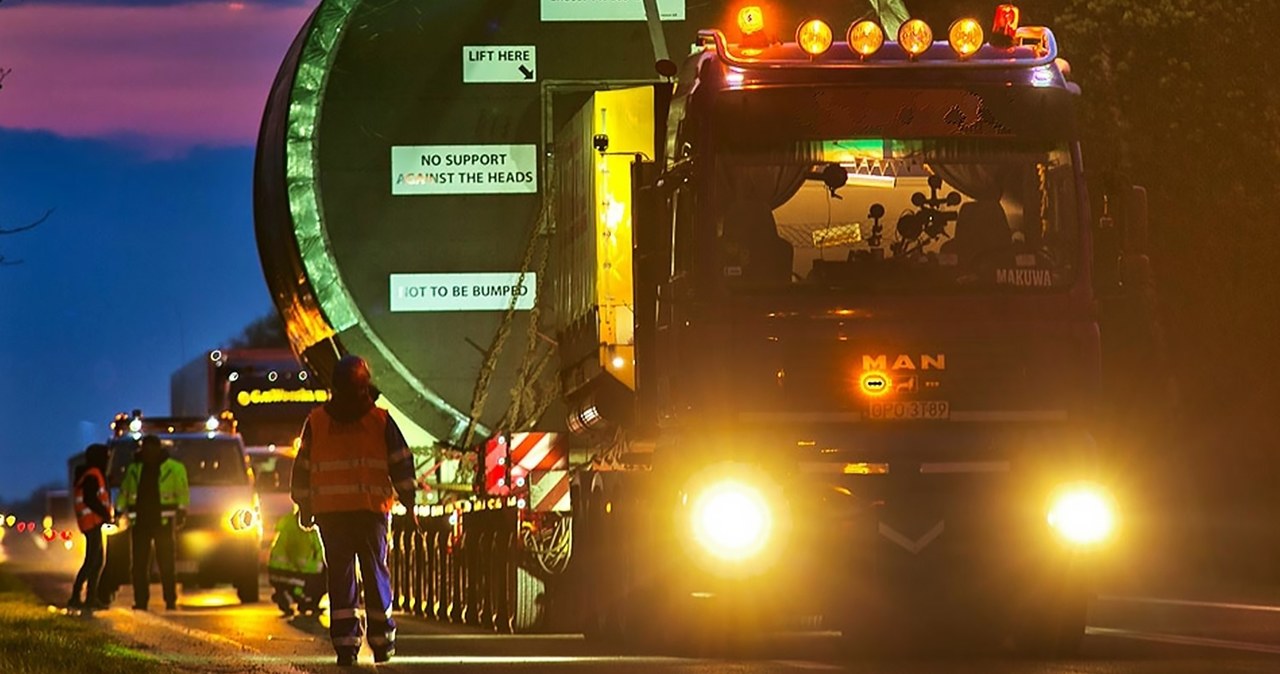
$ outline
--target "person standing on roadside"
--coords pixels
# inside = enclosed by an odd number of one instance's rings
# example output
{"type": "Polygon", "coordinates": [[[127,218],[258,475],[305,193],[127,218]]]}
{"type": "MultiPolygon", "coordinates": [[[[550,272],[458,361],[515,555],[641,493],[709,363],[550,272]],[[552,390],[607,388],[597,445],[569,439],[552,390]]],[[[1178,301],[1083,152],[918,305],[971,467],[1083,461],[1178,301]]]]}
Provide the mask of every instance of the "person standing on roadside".
{"type": "Polygon", "coordinates": [[[177,597],[175,576],[176,532],[184,526],[190,499],[187,471],[182,463],[170,457],[157,436],[147,435],[141,439],[137,459],[126,468],[118,500],[118,509],[132,518],[132,572],[135,610],[147,610],[150,593],[151,552],[154,545],[166,609],[175,611],[177,597]]]}
{"type": "Polygon", "coordinates": [[[291,497],[299,507],[299,524],[305,529],[318,524],[328,567],[328,590],[330,598],[330,635],[339,666],[354,666],[364,630],[358,611],[360,592],[356,571],[357,559],[360,567],[369,647],[373,650],[375,663],[387,662],[394,653],[396,624],[391,615],[392,597],[387,559],[390,512],[397,499],[406,507],[412,520],[415,491],[415,476],[411,454],[399,428],[385,410],[375,407],[370,368],[362,358],[348,355],[340,360],[333,373],[331,400],[311,411],[304,425],[292,476],[291,497]]]}
{"type": "Polygon", "coordinates": [[[103,528],[104,524],[115,524],[115,515],[111,504],[105,476],[110,454],[108,447],[103,444],[91,444],[84,452],[86,465],[78,470],[74,494],[74,504],[78,527],[86,539],[85,557],[74,582],[72,596],[68,603],[70,609],[98,610],[107,608],[98,597],[98,584],[105,562],[105,545],[103,528]],[[81,600],[81,587],[86,589],[85,600],[81,600]]]}

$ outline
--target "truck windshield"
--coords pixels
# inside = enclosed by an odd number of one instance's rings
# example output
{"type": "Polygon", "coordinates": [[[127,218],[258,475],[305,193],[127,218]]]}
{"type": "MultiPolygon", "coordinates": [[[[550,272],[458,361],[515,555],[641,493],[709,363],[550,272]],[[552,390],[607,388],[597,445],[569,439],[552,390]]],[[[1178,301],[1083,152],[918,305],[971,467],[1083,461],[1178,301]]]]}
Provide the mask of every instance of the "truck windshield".
{"type": "Polygon", "coordinates": [[[1077,196],[1070,152],[1066,144],[1001,138],[826,138],[768,146],[722,147],[716,155],[716,197],[719,264],[727,287],[740,291],[824,289],[864,291],[989,291],[1032,292],[1066,287],[1073,282],[1078,258],[1077,196]]]}
{"type": "MultiPolygon", "coordinates": [[[[161,442],[171,457],[183,463],[187,470],[189,485],[194,486],[248,485],[248,477],[241,447],[237,441],[224,438],[162,438],[161,442]]],[[[121,438],[111,442],[112,455],[108,479],[112,487],[118,487],[123,480],[125,469],[134,460],[139,442],[131,438],[121,438]]]]}

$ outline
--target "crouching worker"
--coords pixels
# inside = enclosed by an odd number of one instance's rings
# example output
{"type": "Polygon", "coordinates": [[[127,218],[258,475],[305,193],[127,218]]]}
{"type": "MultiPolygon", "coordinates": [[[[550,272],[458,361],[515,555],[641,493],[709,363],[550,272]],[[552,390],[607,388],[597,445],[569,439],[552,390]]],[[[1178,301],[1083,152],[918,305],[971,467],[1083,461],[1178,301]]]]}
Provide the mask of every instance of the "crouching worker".
{"type": "Polygon", "coordinates": [[[313,613],[317,611],[319,602],[325,591],[326,581],[322,541],[316,528],[305,530],[299,525],[296,505],[292,513],[281,518],[276,524],[274,540],[271,547],[268,565],[268,581],[274,589],[272,598],[286,617],[294,614],[293,602],[297,603],[297,610],[302,613],[313,613]]]}

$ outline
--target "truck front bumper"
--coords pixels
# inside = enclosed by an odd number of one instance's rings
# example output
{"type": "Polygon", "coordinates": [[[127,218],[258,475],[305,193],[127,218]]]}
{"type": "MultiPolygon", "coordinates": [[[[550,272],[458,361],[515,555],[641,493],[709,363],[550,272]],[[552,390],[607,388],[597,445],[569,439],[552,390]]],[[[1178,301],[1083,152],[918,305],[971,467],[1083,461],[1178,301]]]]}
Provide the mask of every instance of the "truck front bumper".
{"type": "MultiPolygon", "coordinates": [[[[675,593],[721,606],[731,614],[757,613],[764,616],[825,615],[885,615],[900,611],[912,615],[954,607],[963,611],[991,613],[991,619],[1012,620],[1043,605],[1086,596],[1109,559],[1109,540],[1085,545],[1072,542],[1048,521],[1056,493],[1046,482],[1016,471],[922,473],[918,469],[909,473],[853,474],[794,481],[779,489],[769,503],[775,511],[770,540],[755,558],[725,562],[676,525],[667,549],[679,551],[668,564],[658,563],[675,593]]],[[[697,517],[678,508],[674,519],[697,517]]]]}

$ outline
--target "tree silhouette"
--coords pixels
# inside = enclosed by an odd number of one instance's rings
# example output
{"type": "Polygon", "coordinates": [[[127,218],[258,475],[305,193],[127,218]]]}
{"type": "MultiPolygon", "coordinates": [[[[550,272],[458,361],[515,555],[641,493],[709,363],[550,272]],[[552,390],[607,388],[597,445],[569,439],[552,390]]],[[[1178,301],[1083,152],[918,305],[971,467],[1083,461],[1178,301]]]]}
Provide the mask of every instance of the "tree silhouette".
{"type": "MultiPolygon", "coordinates": [[[[52,208],[47,210],[39,217],[32,221],[25,224],[9,228],[4,228],[0,227],[0,236],[15,235],[34,229],[48,220],[54,211],[52,208]]],[[[4,254],[0,252],[0,266],[11,266],[23,263],[21,259],[10,259],[4,254]]]]}
{"type": "MultiPolygon", "coordinates": [[[[19,234],[34,229],[47,220],[52,214],[54,209],[45,210],[45,213],[36,219],[26,224],[8,228],[0,227],[0,236],[19,234]]],[[[0,252],[0,266],[14,266],[22,263],[22,259],[10,259],[2,252],[0,252]]],[[[0,89],[3,89],[4,80],[12,73],[12,68],[8,68],[0,67],[0,89]]]]}
{"type": "Polygon", "coordinates": [[[243,328],[240,334],[230,340],[229,348],[289,348],[289,343],[284,324],[275,310],[257,318],[243,328]]]}

